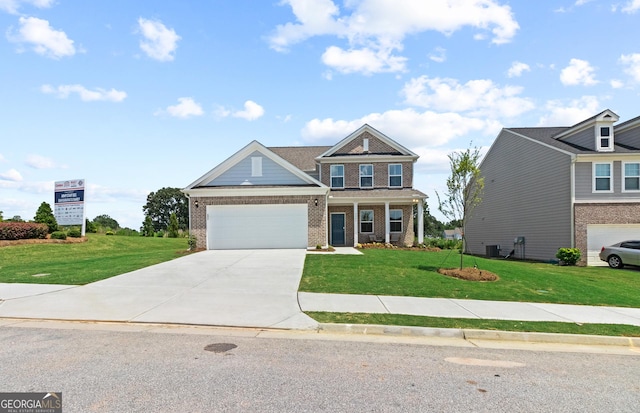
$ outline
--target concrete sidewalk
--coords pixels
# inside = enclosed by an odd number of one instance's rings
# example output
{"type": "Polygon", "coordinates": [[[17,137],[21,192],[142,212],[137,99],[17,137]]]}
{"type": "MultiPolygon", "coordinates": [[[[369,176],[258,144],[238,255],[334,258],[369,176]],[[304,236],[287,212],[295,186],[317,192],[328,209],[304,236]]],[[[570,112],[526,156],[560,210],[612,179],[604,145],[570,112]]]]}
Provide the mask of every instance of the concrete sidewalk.
{"type": "Polygon", "coordinates": [[[298,292],[298,300],[302,311],[394,314],[454,318],[488,319],[522,321],[547,321],[580,323],[623,324],[640,326],[640,308],[609,307],[519,302],[506,302],[454,299],[340,294],[326,294],[298,292]]]}

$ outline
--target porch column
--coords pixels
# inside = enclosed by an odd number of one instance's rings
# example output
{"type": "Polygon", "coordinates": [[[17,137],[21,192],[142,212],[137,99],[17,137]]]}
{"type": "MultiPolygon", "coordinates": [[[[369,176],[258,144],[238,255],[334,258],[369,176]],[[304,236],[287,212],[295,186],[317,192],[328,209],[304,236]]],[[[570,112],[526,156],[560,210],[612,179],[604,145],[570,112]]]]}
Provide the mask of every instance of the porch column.
{"type": "Polygon", "coordinates": [[[385,200],[385,243],[390,243],[390,223],[389,214],[390,216],[389,207],[389,202],[385,200]]]}
{"type": "Polygon", "coordinates": [[[358,226],[359,220],[358,207],[358,203],[354,201],[353,210],[354,224],[353,228],[353,232],[354,240],[353,244],[354,248],[358,243],[358,226]]]}
{"type": "Polygon", "coordinates": [[[417,232],[418,244],[422,244],[424,241],[424,225],[423,206],[424,200],[420,199],[418,200],[417,211],[417,216],[418,220],[417,225],[417,232]]]}

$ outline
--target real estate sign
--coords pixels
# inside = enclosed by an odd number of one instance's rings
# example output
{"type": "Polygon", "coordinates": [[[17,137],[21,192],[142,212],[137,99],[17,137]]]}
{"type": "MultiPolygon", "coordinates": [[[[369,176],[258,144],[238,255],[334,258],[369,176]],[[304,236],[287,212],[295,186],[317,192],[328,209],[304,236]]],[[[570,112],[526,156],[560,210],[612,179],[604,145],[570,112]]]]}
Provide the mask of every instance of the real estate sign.
{"type": "Polygon", "coordinates": [[[83,234],[84,230],[85,216],[84,205],[85,179],[76,179],[74,180],[59,181],[55,182],[54,196],[55,200],[54,205],[54,213],[57,223],[62,226],[75,225],[81,225],[83,234]]]}

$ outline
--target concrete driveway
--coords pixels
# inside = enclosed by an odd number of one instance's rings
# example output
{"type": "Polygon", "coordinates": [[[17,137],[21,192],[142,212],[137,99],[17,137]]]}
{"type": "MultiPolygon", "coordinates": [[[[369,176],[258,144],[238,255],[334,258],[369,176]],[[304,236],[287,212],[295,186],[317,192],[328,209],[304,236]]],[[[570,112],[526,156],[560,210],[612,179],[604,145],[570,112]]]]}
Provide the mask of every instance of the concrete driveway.
{"type": "Polygon", "coordinates": [[[122,321],[295,329],[316,329],[318,323],[300,311],[297,298],[297,291],[303,268],[306,250],[231,250],[226,251],[205,251],[83,286],[34,286],[29,295],[29,285],[21,284],[25,288],[21,294],[16,286],[0,288],[0,317],[106,321],[122,321]]]}

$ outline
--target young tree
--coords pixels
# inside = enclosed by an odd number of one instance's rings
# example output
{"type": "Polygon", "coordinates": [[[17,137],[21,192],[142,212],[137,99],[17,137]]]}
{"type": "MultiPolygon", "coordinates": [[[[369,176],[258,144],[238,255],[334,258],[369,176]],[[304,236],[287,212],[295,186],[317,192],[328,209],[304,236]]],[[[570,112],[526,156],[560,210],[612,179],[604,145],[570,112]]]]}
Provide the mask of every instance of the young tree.
{"type": "Polygon", "coordinates": [[[50,205],[46,202],[42,202],[38,209],[34,218],[34,222],[46,224],[48,227],[48,232],[51,233],[58,230],[58,225],[50,205]]]}
{"type": "Polygon", "coordinates": [[[153,223],[150,216],[148,215],[147,215],[143,223],[141,230],[142,235],[146,237],[153,237],[155,232],[154,230],[153,223]]]}
{"type": "Polygon", "coordinates": [[[171,213],[175,213],[178,223],[179,229],[188,230],[188,200],[185,194],[178,188],[162,188],[156,192],[151,192],[147,197],[147,203],[143,206],[143,210],[146,215],[151,217],[155,231],[168,230],[171,213]]]}
{"type": "Polygon", "coordinates": [[[179,229],[178,224],[177,217],[175,213],[171,213],[168,228],[168,237],[171,238],[177,238],[179,234],[179,229]]]}
{"type": "Polygon", "coordinates": [[[455,152],[448,155],[450,161],[451,173],[446,182],[447,188],[447,192],[445,198],[441,199],[438,193],[439,209],[443,215],[453,221],[459,221],[462,229],[462,247],[460,251],[460,270],[463,266],[463,255],[466,249],[465,236],[465,225],[473,210],[481,201],[484,187],[484,179],[481,175],[479,170],[480,148],[469,148],[462,152],[455,152]]]}

